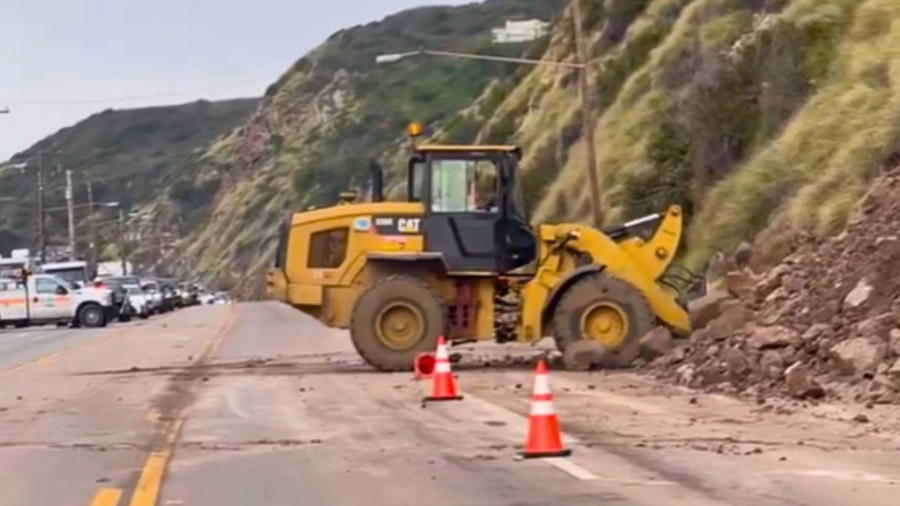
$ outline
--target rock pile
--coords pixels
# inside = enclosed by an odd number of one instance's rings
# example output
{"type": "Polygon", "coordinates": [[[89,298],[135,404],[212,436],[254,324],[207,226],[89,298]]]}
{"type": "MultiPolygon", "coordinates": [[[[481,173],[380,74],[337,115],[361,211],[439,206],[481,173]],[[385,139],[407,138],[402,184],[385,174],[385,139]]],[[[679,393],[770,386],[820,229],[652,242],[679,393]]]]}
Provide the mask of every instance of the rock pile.
{"type": "Polygon", "coordinates": [[[673,350],[651,361],[646,367],[658,376],[686,385],[715,391],[734,392],[760,397],[783,394],[800,399],[832,398],[870,403],[900,403],[900,176],[885,177],[861,200],[846,231],[827,241],[806,237],[781,264],[759,275],[746,268],[730,272],[724,277],[724,293],[711,293],[692,306],[695,331],[689,339],[677,343],[673,350]]]}

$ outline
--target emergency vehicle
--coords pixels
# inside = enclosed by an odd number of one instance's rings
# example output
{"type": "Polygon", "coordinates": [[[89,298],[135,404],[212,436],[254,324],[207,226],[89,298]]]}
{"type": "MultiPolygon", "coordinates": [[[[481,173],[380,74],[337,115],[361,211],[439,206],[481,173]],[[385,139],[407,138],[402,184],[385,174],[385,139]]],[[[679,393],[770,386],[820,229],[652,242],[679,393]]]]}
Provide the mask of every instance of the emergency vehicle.
{"type": "Polygon", "coordinates": [[[26,269],[14,277],[0,278],[0,327],[11,325],[18,327],[56,323],[91,328],[105,327],[110,320],[118,313],[113,301],[110,289],[86,288],[76,288],[61,278],[48,274],[33,274],[26,269]]]}

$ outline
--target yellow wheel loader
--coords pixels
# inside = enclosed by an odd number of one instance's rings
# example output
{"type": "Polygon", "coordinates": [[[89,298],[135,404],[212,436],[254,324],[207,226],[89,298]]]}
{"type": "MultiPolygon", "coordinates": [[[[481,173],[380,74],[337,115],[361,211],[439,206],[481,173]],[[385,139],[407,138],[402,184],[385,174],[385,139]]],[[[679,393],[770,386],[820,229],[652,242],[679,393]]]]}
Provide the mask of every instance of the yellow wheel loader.
{"type": "Polygon", "coordinates": [[[268,274],[269,294],[334,328],[348,329],[355,348],[367,363],[382,371],[410,370],[416,354],[434,350],[437,337],[443,335],[452,344],[491,340],[498,342],[536,342],[551,335],[561,352],[578,340],[594,340],[608,351],[614,365],[628,365],[638,354],[639,338],[659,324],[680,335],[690,333],[689,317],[677,285],[667,273],[683,234],[681,210],[675,205],[663,213],[604,231],[577,224],[542,224],[533,229],[527,224],[516,173],[521,151],[515,146],[413,145],[408,167],[406,202],[383,201],[383,174],[377,163],[372,166],[372,202],[343,204],[293,214],[282,223],[274,267],[268,274]],[[637,225],[657,225],[646,241],[632,233],[637,225]]]}

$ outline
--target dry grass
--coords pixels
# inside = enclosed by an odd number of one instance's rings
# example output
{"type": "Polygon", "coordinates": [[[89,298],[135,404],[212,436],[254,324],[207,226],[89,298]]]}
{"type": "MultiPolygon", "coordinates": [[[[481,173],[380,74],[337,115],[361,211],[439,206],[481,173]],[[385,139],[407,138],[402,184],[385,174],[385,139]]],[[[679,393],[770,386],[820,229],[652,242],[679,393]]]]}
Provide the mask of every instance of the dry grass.
{"type": "MultiPolygon", "coordinates": [[[[850,210],[897,145],[900,121],[900,0],[869,0],[852,10],[852,24],[841,42],[827,82],[786,127],[781,135],[749,160],[710,193],[689,237],[693,250],[691,260],[696,265],[716,250],[728,249],[763,228],[774,212],[784,212],[791,222],[823,234],[834,233],[842,228],[850,210]]],[[[784,15],[805,22],[816,16],[847,16],[836,2],[797,1],[784,15]]]]}
{"type": "MultiPolygon", "coordinates": [[[[598,123],[595,141],[597,148],[604,191],[608,197],[616,193],[616,174],[623,170],[640,171],[646,145],[644,134],[649,130],[648,125],[655,121],[659,94],[648,90],[648,84],[652,81],[654,73],[664,62],[667,56],[677,50],[683,34],[690,31],[693,17],[690,11],[702,9],[707,1],[703,0],[688,6],[671,28],[671,32],[659,46],[651,49],[647,63],[635,69],[626,81],[616,101],[604,111],[598,123]]],[[[556,182],[548,188],[545,198],[536,209],[534,218],[535,222],[564,220],[581,221],[587,218],[589,194],[574,189],[586,189],[587,177],[585,158],[585,139],[581,138],[570,149],[566,164],[562,169],[556,182]]],[[[635,41],[643,40],[646,32],[658,29],[658,23],[661,13],[676,9],[683,3],[677,0],[655,0],[631,26],[622,45],[606,57],[617,58],[626,53],[627,46],[635,41]]],[[[616,210],[606,209],[609,218],[616,219],[616,210]]],[[[603,74],[595,78],[604,79],[603,74]]]]}
{"type": "MultiPolygon", "coordinates": [[[[677,199],[679,189],[665,187],[674,175],[662,173],[659,161],[652,158],[661,124],[682,113],[698,71],[719,66],[720,55],[747,43],[775,24],[789,25],[805,45],[794,60],[797,75],[814,77],[803,83],[809,96],[793,97],[795,107],[775,124],[762,126],[748,121],[744,154],[733,166],[724,168],[695,193],[694,220],[687,239],[691,252],[688,263],[696,268],[716,251],[728,249],[763,230],[776,214],[783,221],[826,235],[841,230],[852,207],[897,148],[900,137],[900,97],[895,83],[900,76],[900,0],[832,0],[784,0],[784,10],[761,17],[739,7],[740,2],[721,0],[655,0],[629,28],[624,43],[602,57],[607,60],[623,55],[628,44],[643,40],[646,31],[659,30],[662,18],[676,14],[663,38],[650,48],[649,57],[631,72],[618,95],[598,119],[594,142],[598,150],[607,221],[617,221],[632,212],[635,181],[661,194],[670,189],[677,199]]],[[[536,158],[560,124],[554,120],[574,111],[577,98],[557,84],[546,90],[538,85],[546,72],[537,72],[518,90],[509,99],[536,103],[522,122],[517,136],[536,158]]],[[[589,214],[583,137],[570,146],[562,168],[535,211],[534,221],[583,221],[589,214]]],[[[683,131],[689,145],[697,132],[683,131]]],[[[762,82],[763,95],[767,86],[784,84],[762,82]]],[[[726,74],[710,72],[711,80],[726,74]]],[[[735,104],[722,104],[725,112],[735,104]]]]}

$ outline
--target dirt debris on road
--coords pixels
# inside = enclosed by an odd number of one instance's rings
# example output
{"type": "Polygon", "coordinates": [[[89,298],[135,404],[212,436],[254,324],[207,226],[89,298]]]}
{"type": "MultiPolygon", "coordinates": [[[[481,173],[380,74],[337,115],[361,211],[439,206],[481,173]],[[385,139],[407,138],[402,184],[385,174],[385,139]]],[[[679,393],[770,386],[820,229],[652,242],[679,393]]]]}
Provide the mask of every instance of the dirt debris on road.
{"type": "Polygon", "coordinates": [[[803,235],[783,262],[760,275],[747,268],[726,273],[723,282],[725,290],[705,296],[691,307],[696,332],[644,368],[660,378],[703,390],[742,394],[763,399],[778,395],[811,401],[824,399],[872,404],[900,404],[900,227],[900,175],[885,177],[860,202],[845,232],[826,241],[803,235]]]}

